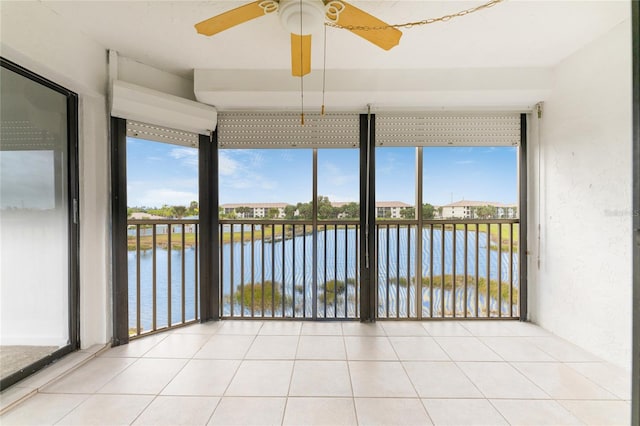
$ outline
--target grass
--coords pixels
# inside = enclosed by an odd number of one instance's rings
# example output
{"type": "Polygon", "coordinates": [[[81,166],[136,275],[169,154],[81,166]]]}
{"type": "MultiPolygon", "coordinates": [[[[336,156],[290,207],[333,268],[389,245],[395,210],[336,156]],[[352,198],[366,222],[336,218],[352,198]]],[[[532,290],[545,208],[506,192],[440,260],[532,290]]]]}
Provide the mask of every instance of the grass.
{"type": "MultiPolygon", "coordinates": [[[[140,236],[140,250],[144,251],[147,250],[151,250],[153,246],[153,241],[152,236],[140,236]]],[[[182,249],[182,234],[171,234],[171,249],[182,249]]],[[[156,234],[156,245],[161,248],[166,249],[168,246],[168,234],[156,234]]],[[[195,233],[185,233],[185,248],[190,248],[195,246],[195,233]]],[[[136,250],[136,238],[132,236],[128,236],[128,250],[136,250]]]]}
{"type": "MultiPolygon", "coordinates": [[[[499,286],[498,281],[492,279],[489,283],[489,291],[490,297],[497,299],[499,286]]],[[[487,295],[487,281],[485,277],[479,277],[478,282],[478,292],[483,295],[487,295]]],[[[453,274],[445,274],[444,279],[444,289],[447,291],[453,291],[453,274]]],[[[500,291],[502,300],[509,300],[509,284],[504,282],[500,291]]],[[[467,275],[467,289],[476,288],[475,275],[467,275]]],[[[433,276],[433,288],[442,288],[442,275],[433,276]]],[[[456,288],[463,288],[465,279],[464,275],[456,275],[455,284],[456,288]]],[[[431,284],[431,280],[428,276],[422,278],[422,284],[423,288],[429,288],[431,284]]],[[[514,287],[511,296],[514,301],[518,300],[518,289],[514,287]]],[[[402,287],[407,287],[407,278],[401,277],[398,284],[402,287]]],[[[394,277],[389,279],[389,284],[395,284],[399,281],[394,277]]],[[[412,286],[416,282],[412,278],[412,286]]]]}
{"type": "MultiPolygon", "coordinates": [[[[283,234],[283,229],[281,224],[274,227],[268,226],[263,226],[259,229],[254,229],[253,240],[260,240],[264,238],[265,242],[270,242],[272,238],[281,239],[283,234]]],[[[233,232],[233,241],[247,243],[252,241],[251,228],[247,227],[244,232],[236,231],[233,232]]],[[[509,237],[509,224],[502,224],[502,251],[509,252],[511,245],[511,241],[509,237]]],[[[497,249],[499,240],[498,225],[494,224],[490,226],[491,249],[497,249]]],[[[140,250],[144,251],[152,249],[152,236],[140,236],[140,250]]],[[[156,239],[157,246],[161,248],[166,249],[168,245],[168,238],[167,234],[157,234],[156,239]]],[[[172,234],[171,249],[182,249],[182,243],[181,234],[172,234]]],[[[301,236],[306,233],[309,236],[312,232],[312,226],[308,225],[305,227],[296,225],[295,236],[301,236]]],[[[476,232],[476,226],[482,234],[487,232],[487,224],[480,224],[480,225],[468,225],[467,230],[470,234],[476,232]]],[[[191,233],[185,233],[185,248],[190,248],[195,246],[195,234],[191,233]]],[[[513,225],[513,252],[517,254],[518,248],[518,224],[513,225]]],[[[285,239],[290,239],[294,237],[293,229],[293,225],[285,225],[284,230],[285,239]]],[[[128,236],[128,250],[136,250],[136,238],[132,236],[128,236]]],[[[223,244],[230,244],[232,232],[225,232],[221,235],[223,244]]],[[[464,231],[464,224],[456,224],[456,230],[460,231],[464,231]]],[[[453,231],[453,225],[445,225],[445,230],[453,231]]],[[[318,230],[323,231],[325,226],[319,225],[318,230]]],[[[348,225],[349,228],[355,228],[356,225],[348,225]]],[[[438,229],[439,225],[434,225],[434,229],[438,229]]],[[[332,227],[327,227],[327,231],[333,229],[332,227]]],[[[340,228],[344,228],[341,224],[340,228]]]]}
{"type": "MultiPolygon", "coordinates": [[[[236,303],[243,305],[245,309],[251,309],[255,312],[262,312],[262,308],[271,308],[272,304],[277,307],[282,305],[283,297],[281,290],[282,284],[278,282],[265,281],[263,287],[262,283],[257,283],[252,286],[248,283],[243,286],[242,290],[237,290],[234,295],[236,303]]],[[[288,305],[289,302],[286,298],[285,301],[288,305]]]]}

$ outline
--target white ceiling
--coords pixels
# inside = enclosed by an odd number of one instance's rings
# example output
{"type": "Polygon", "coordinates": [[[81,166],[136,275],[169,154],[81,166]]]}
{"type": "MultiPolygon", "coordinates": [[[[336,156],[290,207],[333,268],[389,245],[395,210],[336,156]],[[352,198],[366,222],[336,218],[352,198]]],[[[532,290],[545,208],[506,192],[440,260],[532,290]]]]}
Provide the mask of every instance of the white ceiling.
{"type": "MultiPolygon", "coordinates": [[[[382,50],[348,31],[328,28],[326,49],[327,90],[344,108],[362,102],[384,103],[387,98],[389,106],[425,104],[424,96],[413,98],[406,86],[396,87],[405,80],[415,81],[422,71],[431,78],[445,77],[457,69],[457,80],[468,82],[474,75],[473,68],[529,70],[548,69],[629,17],[630,1],[541,1],[507,0],[491,8],[449,21],[404,30],[399,45],[389,51],[382,50]],[[365,83],[354,96],[347,95],[349,81],[365,83]],[[368,92],[380,95],[363,96],[368,92]]],[[[275,14],[264,16],[211,37],[196,34],[193,24],[240,5],[247,1],[42,1],[43,5],[53,10],[82,32],[107,48],[117,50],[121,55],[191,79],[194,70],[201,70],[201,93],[195,92],[203,101],[229,108],[248,106],[293,106],[299,97],[299,79],[289,76],[290,60],[289,34],[284,30],[275,14]],[[221,87],[220,78],[231,75],[230,86],[260,86],[249,89],[221,87]],[[289,94],[279,102],[273,93],[289,94]]],[[[399,23],[446,15],[481,4],[485,1],[354,1],[352,4],[390,23],[399,23]]],[[[319,92],[324,58],[322,37],[314,37],[312,51],[312,69],[308,89],[312,92],[319,92]]],[[[521,93],[509,99],[487,97],[487,104],[506,102],[524,104],[543,94],[539,91],[525,96],[521,93]]],[[[458,104],[468,103],[481,90],[488,91],[477,77],[474,87],[464,89],[474,93],[457,100],[458,104]]],[[[524,82],[517,92],[541,90],[539,81],[529,88],[521,74],[514,80],[524,82]]],[[[417,92],[428,92],[440,99],[436,87],[424,87],[417,92]]],[[[434,105],[444,104],[439,99],[434,105]]],[[[456,91],[448,87],[445,92],[456,91]]]]}

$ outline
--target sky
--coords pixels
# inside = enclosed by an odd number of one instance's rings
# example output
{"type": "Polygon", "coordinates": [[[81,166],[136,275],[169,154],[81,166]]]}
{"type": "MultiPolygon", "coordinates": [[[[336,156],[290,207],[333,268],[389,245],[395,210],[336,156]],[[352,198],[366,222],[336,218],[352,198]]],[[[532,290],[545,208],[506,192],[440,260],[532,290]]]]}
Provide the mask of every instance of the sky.
{"type": "MultiPolygon", "coordinates": [[[[464,199],[468,200],[513,203],[517,202],[517,150],[513,147],[424,147],[423,162],[423,202],[440,205],[464,199]]],[[[294,204],[312,200],[312,179],[313,155],[310,149],[285,149],[239,150],[221,149],[219,153],[219,203],[280,202],[294,204]]],[[[163,205],[185,205],[198,200],[198,158],[197,149],[127,138],[127,170],[128,206],[133,207],[159,207],[163,205]]],[[[401,201],[411,205],[415,204],[416,148],[377,148],[376,153],[376,200],[381,201],[401,201]]],[[[318,153],[318,194],[328,196],[331,201],[359,201],[359,149],[320,149],[318,153]]]]}

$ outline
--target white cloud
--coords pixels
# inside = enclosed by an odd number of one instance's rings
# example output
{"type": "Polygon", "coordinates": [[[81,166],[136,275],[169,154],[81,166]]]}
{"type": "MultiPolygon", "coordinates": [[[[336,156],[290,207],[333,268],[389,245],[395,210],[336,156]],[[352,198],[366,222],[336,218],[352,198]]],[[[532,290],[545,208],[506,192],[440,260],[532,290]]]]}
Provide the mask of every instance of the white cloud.
{"type": "Polygon", "coordinates": [[[169,155],[173,158],[177,160],[182,160],[181,163],[186,166],[198,166],[198,150],[190,148],[175,148],[170,151],[169,155]]]}
{"type": "Polygon", "coordinates": [[[238,162],[233,159],[227,154],[223,152],[220,152],[219,157],[219,171],[220,175],[227,176],[231,176],[235,174],[239,167],[238,162]]]}
{"type": "Polygon", "coordinates": [[[191,201],[198,201],[198,194],[194,192],[183,191],[179,191],[171,189],[152,189],[142,193],[138,201],[132,200],[134,202],[128,202],[129,205],[138,206],[159,207],[164,204],[171,205],[179,205],[188,206],[191,201]]]}
{"type": "Polygon", "coordinates": [[[358,176],[355,174],[347,174],[343,173],[341,169],[334,164],[328,162],[323,164],[323,170],[324,174],[328,175],[328,181],[334,186],[344,186],[348,184],[352,185],[357,184],[358,180],[358,176]]]}

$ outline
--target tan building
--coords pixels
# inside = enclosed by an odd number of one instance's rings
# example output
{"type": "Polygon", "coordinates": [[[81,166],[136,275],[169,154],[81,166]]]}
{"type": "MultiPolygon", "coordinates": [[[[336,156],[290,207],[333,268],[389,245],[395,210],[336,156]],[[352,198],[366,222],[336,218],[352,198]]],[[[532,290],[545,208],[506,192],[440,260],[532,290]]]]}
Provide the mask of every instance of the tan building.
{"type": "Polygon", "coordinates": [[[492,218],[499,219],[509,219],[517,217],[517,204],[508,204],[486,201],[461,200],[453,203],[441,206],[441,219],[473,219],[480,218],[477,214],[477,209],[486,206],[495,207],[495,213],[492,218]]]}
{"type": "Polygon", "coordinates": [[[228,203],[226,204],[221,204],[220,206],[225,214],[235,213],[238,218],[267,218],[270,209],[278,209],[278,218],[285,218],[285,207],[289,204],[283,203],[228,203]],[[246,207],[252,210],[249,212],[239,212],[238,208],[246,207]]]}

